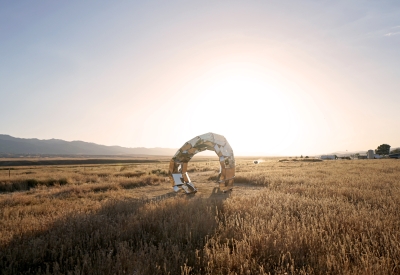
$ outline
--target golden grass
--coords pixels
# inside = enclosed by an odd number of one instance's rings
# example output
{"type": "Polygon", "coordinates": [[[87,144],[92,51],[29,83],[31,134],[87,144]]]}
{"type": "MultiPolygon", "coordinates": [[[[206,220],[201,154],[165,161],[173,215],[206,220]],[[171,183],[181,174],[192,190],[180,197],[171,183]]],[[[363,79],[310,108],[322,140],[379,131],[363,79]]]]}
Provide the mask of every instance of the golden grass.
{"type": "Polygon", "coordinates": [[[126,165],[107,165],[85,166],[61,166],[56,167],[48,166],[26,167],[17,167],[9,171],[6,169],[0,170],[0,192],[10,192],[28,190],[35,188],[57,186],[65,185],[74,186],[85,184],[96,184],[91,187],[97,189],[99,185],[105,186],[107,185],[113,188],[130,188],[152,184],[158,184],[162,181],[165,181],[167,176],[167,170],[158,168],[151,170],[154,166],[161,166],[159,165],[130,164],[126,165]]]}
{"type": "MultiPolygon", "coordinates": [[[[18,180],[33,179],[41,183],[25,191],[14,191],[0,195],[0,270],[5,274],[286,274],[400,274],[400,162],[396,160],[371,160],[307,162],[280,162],[276,159],[264,161],[255,166],[250,159],[238,159],[237,164],[236,188],[231,194],[217,197],[201,192],[191,196],[180,194],[148,199],[142,195],[163,186],[170,188],[163,175],[168,163],[136,165],[76,167],[44,167],[33,169],[12,170],[12,177],[8,179],[8,171],[0,171],[0,182],[7,186],[18,180]],[[63,178],[68,182],[64,184],[45,184],[49,178],[58,181],[63,178]],[[137,179],[141,184],[134,184],[137,179]]],[[[218,162],[190,162],[191,177],[200,187],[213,185],[206,179],[213,179],[218,170],[218,162]]]]}

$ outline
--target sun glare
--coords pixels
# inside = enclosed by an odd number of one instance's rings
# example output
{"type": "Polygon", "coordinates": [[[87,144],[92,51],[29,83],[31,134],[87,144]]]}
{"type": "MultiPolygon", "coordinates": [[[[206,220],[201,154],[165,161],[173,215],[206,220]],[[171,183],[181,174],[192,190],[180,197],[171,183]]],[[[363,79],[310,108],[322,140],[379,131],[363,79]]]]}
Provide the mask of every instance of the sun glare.
{"type": "Polygon", "coordinates": [[[240,153],[269,153],[277,154],[281,153],[285,146],[290,146],[295,136],[293,132],[298,130],[299,125],[291,97],[286,92],[285,86],[278,82],[274,75],[267,72],[239,64],[240,65],[214,69],[206,75],[192,88],[196,93],[195,104],[191,104],[191,119],[197,121],[199,125],[205,125],[204,130],[219,133],[224,133],[231,143],[236,145],[240,153]],[[264,151],[260,152],[260,144],[263,144],[264,151]]]}

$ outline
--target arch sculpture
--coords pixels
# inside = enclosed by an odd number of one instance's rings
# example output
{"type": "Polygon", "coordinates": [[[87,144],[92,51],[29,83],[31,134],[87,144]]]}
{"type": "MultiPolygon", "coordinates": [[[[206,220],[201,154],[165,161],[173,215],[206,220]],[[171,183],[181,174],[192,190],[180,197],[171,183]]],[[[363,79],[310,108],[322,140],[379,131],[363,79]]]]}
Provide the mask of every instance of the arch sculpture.
{"type": "Polygon", "coordinates": [[[187,193],[193,193],[197,191],[194,185],[190,180],[187,170],[188,163],[194,155],[205,150],[209,150],[213,151],[218,155],[220,164],[220,171],[218,177],[218,181],[219,185],[223,184],[224,191],[232,189],[235,175],[235,162],[233,150],[224,136],[213,133],[210,132],[196,137],[186,142],[175,154],[170,161],[169,170],[169,176],[171,180],[174,191],[177,192],[182,188],[187,193]]]}

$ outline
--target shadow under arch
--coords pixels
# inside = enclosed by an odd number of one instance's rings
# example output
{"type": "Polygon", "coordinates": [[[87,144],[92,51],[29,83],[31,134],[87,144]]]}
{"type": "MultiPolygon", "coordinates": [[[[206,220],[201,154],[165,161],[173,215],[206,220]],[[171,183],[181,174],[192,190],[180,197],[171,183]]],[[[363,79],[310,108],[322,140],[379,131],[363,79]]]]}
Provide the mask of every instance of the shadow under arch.
{"type": "Polygon", "coordinates": [[[225,189],[222,191],[231,190],[233,187],[235,172],[235,161],[233,151],[230,145],[224,136],[210,132],[196,137],[186,142],[175,154],[170,161],[169,170],[169,176],[171,180],[174,191],[177,192],[182,188],[187,193],[195,193],[197,190],[191,181],[187,172],[188,163],[192,158],[195,155],[200,152],[207,150],[214,151],[219,158],[220,166],[220,171],[218,177],[218,184],[225,189]]]}

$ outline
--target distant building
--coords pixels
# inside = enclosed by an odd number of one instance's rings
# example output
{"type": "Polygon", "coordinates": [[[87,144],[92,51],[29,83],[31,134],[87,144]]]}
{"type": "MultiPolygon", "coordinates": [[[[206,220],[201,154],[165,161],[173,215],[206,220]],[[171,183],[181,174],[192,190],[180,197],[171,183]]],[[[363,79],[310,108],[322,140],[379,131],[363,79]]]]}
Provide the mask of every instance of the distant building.
{"type": "Polygon", "coordinates": [[[321,155],[320,159],[325,160],[333,160],[337,159],[337,156],[335,155],[321,155]]]}
{"type": "Polygon", "coordinates": [[[367,154],[361,154],[357,156],[359,160],[360,159],[367,159],[367,154]]]}
{"type": "Polygon", "coordinates": [[[391,158],[395,158],[400,159],[400,153],[395,153],[397,154],[389,154],[390,159],[391,158]]]}
{"type": "Polygon", "coordinates": [[[375,153],[374,155],[374,150],[370,150],[372,149],[368,150],[367,154],[367,158],[370,159],[374,159],[375,157],[374,158],[375,153]]]}

